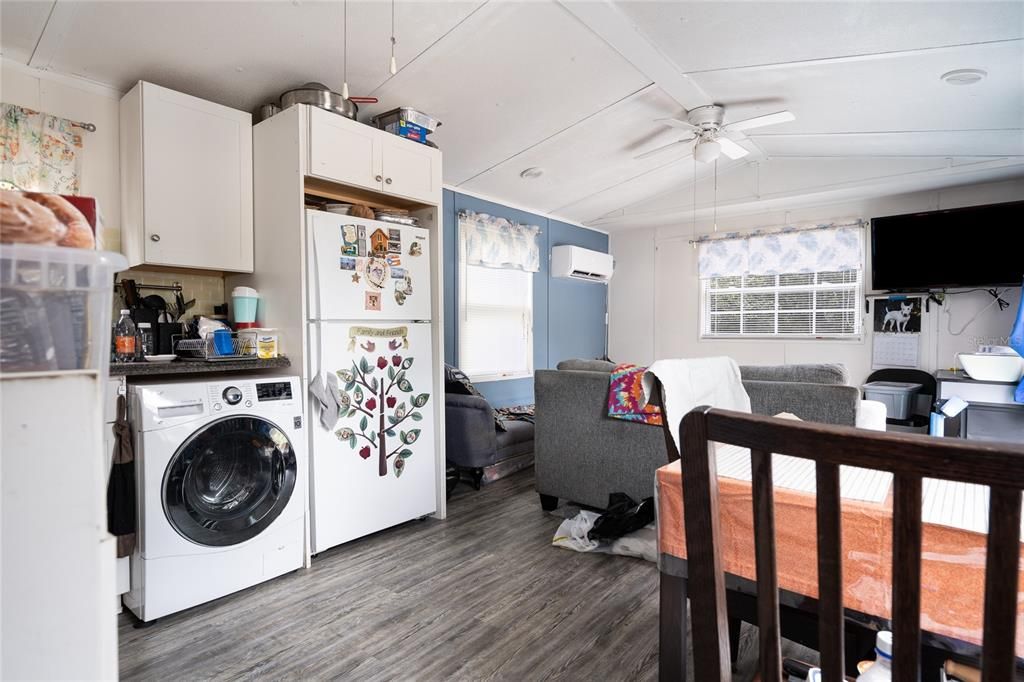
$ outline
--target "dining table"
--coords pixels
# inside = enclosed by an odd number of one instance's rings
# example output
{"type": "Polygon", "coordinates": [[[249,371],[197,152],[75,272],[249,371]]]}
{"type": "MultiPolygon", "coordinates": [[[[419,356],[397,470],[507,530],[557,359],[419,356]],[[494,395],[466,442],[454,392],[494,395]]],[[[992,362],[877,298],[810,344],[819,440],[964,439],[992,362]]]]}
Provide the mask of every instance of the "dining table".
{"type": "MultiPolygon", "coordinates": [[[[974,665],[980,660],[987,532],[988,488],[983,486],[925,479],[923,485],[921,594],[922,680],[940,680],[939,668],[947,658],[974,665]]],[[[857,657],[871,654],[876,631],[889,629],[892,592],[892,537],[893,515],[891,474],[852,467],[841,468],[841,526],[843,595],[846,623],[846,673],[856,676],[857,657]]],[[[814,648],[817,640],[816,623],[818,584],[816,555],[817,547],[813,462],[777,454],[773,456],[777,567],[783,637],[814,648]]],[[[756,623],[756,597],[753,507],[749,450],[715,443],[718,473],[720,538],[731,643],[735,654],[741,620],[756,623]]],[[[662,657],[668,657],[661,668],[686,673],[687,573],[681,461],[677,460],[656,470],[658,552],[661,587],[660,632],[662,657]]],[[[1019,579],[1017,593],[1005,595],[1017,603],[1016,651],[1019,673],[1024,672],[1024,580],[1019,579]]]]}

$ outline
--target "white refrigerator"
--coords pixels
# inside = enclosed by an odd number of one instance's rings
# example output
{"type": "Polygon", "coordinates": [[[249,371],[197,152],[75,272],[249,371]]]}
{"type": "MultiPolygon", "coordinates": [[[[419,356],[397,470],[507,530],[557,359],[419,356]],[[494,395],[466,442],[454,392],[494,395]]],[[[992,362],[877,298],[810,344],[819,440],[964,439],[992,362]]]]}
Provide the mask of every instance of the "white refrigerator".
{"type": "Polygon", "coordinates": [[[312,549],[314,553],[436,511],[436,454],[434,446],[434,412],[439,398],[433,394],[433,355],[431,346],[430,235],[428,229],[315,211],[307,211],[308,370],[310,379],[330,374],[337,378],[340,417],[329,430],[321,424],[318,403],[310,400],[312,549]]]}

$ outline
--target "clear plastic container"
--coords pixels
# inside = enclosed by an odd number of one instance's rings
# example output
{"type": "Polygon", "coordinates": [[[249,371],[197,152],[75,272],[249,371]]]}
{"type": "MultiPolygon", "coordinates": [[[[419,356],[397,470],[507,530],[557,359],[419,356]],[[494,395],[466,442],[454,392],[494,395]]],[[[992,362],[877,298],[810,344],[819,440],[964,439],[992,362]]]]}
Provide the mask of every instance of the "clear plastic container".
{"type": "Polygon", "coordinates": [[[2,244],[0,248],[0,372],[5,373],[76,370],[95,370],[107,375],[110,356],[111,315],[114,274],[128,266],[125,256],[116,253],[72,248],[39,246],[20,244],[2,244]]]}
{"type": "Polygon", "coordinates": [[[904,382],[880,381],[873,381],[863,385],[865,399],[881,402],[886,405],[888,418],[900,420],[907,419],[911,412],[911,401],[921,389],[921,384],[904,382]]]}

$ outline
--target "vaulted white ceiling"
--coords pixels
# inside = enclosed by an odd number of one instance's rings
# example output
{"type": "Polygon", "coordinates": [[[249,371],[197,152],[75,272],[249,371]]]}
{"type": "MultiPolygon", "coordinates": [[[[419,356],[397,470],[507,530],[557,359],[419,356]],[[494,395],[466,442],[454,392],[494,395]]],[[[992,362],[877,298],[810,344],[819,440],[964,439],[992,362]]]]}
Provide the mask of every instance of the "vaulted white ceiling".
{"type": "MultiPolygon", "coordinates": [[[[1024,175],[1024,2],[684,2],[582,1],[488,2],[407,1],[395,3],[398,75],[388,78],[391,2],[348,2],[347,76],[352,93],[377,95],[382,103],[360,111],[361,118],[402,104],[425,110],[445,122],[433,138],[445,153],[445,182],[457,188],[606,229],[672,222],[718,208],[719,214],[949,186],[1024,175]],[[797,120],[748,132],[748,158],[719,161],[717,191],[713,165],[695,164],[684,144],[640,161],[633,157],[684,136],[655,121],[710,102],[725,105],[727,122],[788,108],[797,120]],[[974,85],[952,86],[939,79],[944,72],[962,68],[983,69],[989,76],[974,85]],[[540,179],[521,179],[520,172],[533,166],[545,169],[540,179]]],[[[248,111],[309,79],[340,89],[343,76],[343,3],[296,0],[273,2],[99,2],[91,0],[4,0],[0,7],[3,58],[126,89],[141,78],[248,111]]]]}

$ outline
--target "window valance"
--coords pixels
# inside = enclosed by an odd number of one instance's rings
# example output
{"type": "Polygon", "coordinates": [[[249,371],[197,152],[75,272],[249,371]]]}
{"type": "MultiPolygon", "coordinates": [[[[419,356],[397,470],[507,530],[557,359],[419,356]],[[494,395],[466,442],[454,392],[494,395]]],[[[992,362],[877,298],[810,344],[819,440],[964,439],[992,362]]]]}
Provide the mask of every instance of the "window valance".
{"type": "Polygon", "coordinates": [[[465,261],[468,265],[476,265],[495,268],[516,269],[528,272],[537,272],[540,268],[540,256],[537,238],[539,227],[514,223],[506,219],[469,211],[461,211],[458,216],[460,233],[465,261]]]}
{"type": "Polygon", "coordinates": [[[4,103],[0,105],[0,183],[9,188],[76,195],[80,192],[80,171],[83,142],[82,136],[76,127],[81,127],[73,121],[12,104],[4,103]]]}
{"type": "Polygon", "coordinates": [[[800,228],[786,227],[773,230],[759,230],[745,234],[735,233],[719,237],[705,237],[695,240],[699,250],[698,258],[700,278],[722,277],[748,275],[768,275],[856,270],[863,268],[863,221],[858,221],[835,223],[800,228]]]}

